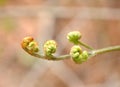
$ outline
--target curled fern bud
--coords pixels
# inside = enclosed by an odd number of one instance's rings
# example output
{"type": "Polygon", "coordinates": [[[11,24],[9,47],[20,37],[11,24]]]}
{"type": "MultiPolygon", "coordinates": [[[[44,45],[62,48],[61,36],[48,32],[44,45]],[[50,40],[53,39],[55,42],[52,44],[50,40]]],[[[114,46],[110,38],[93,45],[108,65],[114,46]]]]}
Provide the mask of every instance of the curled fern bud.
{"type": "Polygon", "coordinates": [[[39,48],[37,42],[33,41],[31,42],[30,42],[27,48],[33,53],[40,51],[39,50],[39,48]]]}
{"type": "Polygon", "coordinates": [[[73,46],[71,49],[70,54],[72,58],[74,58],[79,57],[79,56],[82,52],[82,48],[81,50],[80,46],[73,46]]]}
{"type": "Polygon", "coordinates": [[[55,54],[57,47],[57,45],[55,41],[53,40],[49,40],[45,42],[44,47],[44,51],[46,56],[51,57],[54,52],[55,54]]]}
{"type": "Polygon", "coordinates": [[[79,31],[75,31],[68,33],[67,38],[69,41],[75,44],[78,44],[80,42],[78,40],[80,39],[82,35],[81,34],[79,31]]]}
{"type": "Polygon", "coordinates": [[[88,57],[88,55],[87,51],[82,51],[80,47],[78,46],[73,46],[71,49],[70,54],[72,58],[75,63],[79,63],[80,64],[86,61],[87,61],[88,57]]]}
{"type": "Polygon", "coordinates": [[[33,38],[29,36],[30,37],[25,37],[22,41],[21,45],[24,50],[29,44],[31,42],[34,40],[33,38]]]}
{"type": "Polygon", "coordinates": [[[79,60],[80,59],[78,63],[82,63],[87,61],[89,56],[88,57],[88,52],[87,51],[83,51],[81,55],[79,56],[79,60]]]}
{"type": "Polygon", "coordinates": [[[39,51],[39,48],[37,42],[36,43],[32,37],[25,37],[22,42],[21,45],[24,50],[30,54],[34,54],[39,51]]]}

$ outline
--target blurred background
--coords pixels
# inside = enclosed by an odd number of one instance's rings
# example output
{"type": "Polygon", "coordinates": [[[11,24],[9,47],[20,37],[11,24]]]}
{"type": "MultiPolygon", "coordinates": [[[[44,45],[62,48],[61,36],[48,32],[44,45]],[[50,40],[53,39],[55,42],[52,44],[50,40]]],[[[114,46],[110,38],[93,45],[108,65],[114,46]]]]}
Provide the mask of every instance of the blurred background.
{"type": "Polygon", "coordinates": [[[71,59],[59,61],[51,61],[43,60],[33,57],[28,54],[21,48],[20,44],[22,39],[26,36],[33,36],[40,46],[41,51],[42,53],[42,48],[43,44],[46,40],[53,39],[57,41],[58,45],[58,49],[56,55],[60,55],[69,53],[70,47],[73,45],[66,40],[66,34],[71,31],[77,30],[81,32],[83,36],[81,40],[88,44],[97,49],[109,46],[120,45],[120,1],[118,0],[60,0],[0,0],[0,87],[120,87],[120,52],[116,52],[108,53],[101,55],[95,57],[82,64],[75,64],[71,59]]]}

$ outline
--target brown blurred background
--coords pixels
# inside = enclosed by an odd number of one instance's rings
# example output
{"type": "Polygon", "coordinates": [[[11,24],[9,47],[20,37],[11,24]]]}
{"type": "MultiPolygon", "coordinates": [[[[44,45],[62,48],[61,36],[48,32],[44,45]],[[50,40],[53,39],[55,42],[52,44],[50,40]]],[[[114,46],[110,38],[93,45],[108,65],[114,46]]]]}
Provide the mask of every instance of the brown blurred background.
{"type": "Polygon", "coordinates": [[[96,49],[109,46],[120,45],[120,1],[118,0],[60,0],[0,0],[0,87],[120,87],[120,52],[112,52],[97,56],[80,65],[74,63],[71,59],[59,61],[51,61],[43,60],[35,58],[24,52],[20,45],[22,39],[26,36],[33,36],[39,43],[41,51],[42,53],[42,46],[45,40],[53,39],[58,42],[58,49],[56,55],[60,55],[69,53],[70,47],[73,45],[66,40],[66,34],[71,31],[77,30],[81,32],[83,36],[82,41],[86,42],[96,49]]]}

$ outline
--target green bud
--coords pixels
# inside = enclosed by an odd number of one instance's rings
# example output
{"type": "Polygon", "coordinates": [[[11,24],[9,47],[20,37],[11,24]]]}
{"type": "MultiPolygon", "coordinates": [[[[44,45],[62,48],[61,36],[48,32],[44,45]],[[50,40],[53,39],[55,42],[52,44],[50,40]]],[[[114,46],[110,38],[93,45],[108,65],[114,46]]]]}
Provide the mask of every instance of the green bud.
{"type": "Polygon", "coordinates": [[[86,51],[82,51],[80,47],[81,46],[73,46],[71,49],[70,54],[72,58],[75,63],[80,64],[86,61],[87,61],[89,56],[88,57],[88,52],[86,51]]]}
{"type": "Polygon", "coordinates": [[[69,41],[75,44],[78,44],[79,40],[81,37],[82,36],[80,32],[78,31],[74,31],[69,33],[68,32],[67,38],[69,41]]]}
{"type": "Polygon", "coordinates": [[[74,62],[76,62],[76,63],[80,60],[79,57],[82,52],[82,49],[80,48],[81,47],[76,45],[72,47],[70,53],[71,56],[74,62]]]}
{"type": "Polygon", "coordinates": [[[38,52],[39,50],[38,46],[36,46],[35,48],[34,46],[33,52],[38,52]]]}
{"type": "Polygon", "coordinates": [[[82,63],[87,61],[89,56],[88,55],[87,51],[83,51],[83,52],[79,57],[80,61],[79,59],[79,63],[82,63]]]}
{"type": "Polygon", "coordinates": [[[32,47],[36,46],[36,42],[35,41],[31,41],[33,42],[30,42],[28,46],[31,47],[32,47]]]}
{"type": "Polygon", "coordinates": [[[71,57],[75,58],[79,57],[80,53],[79,55],[79,52],[77,52],[71,55],[73,56],[71,57]]]}
{"type": "Polygon", "coordinates": [[[31,41],[27,47],[31,53],[35,53],[39,51],[39,48],[36,42],[34,41],[32,41],[32,43],[31,41]]]}
{"type": "Polygon", "coordinates": [[[49,57],[50,56],[54,53],[56,52],[57,46],[56,42],[53,40],[48,40],[46,43],[45,41],[44,48],[45,55],[49,57]]]}
{"type": "Polygon", "coordinates": [[[82,48],[81,50],[80,46],[76,45],[72,47],[70,53],[71,56],[75,56],[73,55],[77,53],[81,54],[82,52],[82,48]]]}
{"type": "Polygon", "coordinates": [[[72,58],[75,63],[77,64],[81,64],[80,57],[74,57],[76,58],[72,58]]]}

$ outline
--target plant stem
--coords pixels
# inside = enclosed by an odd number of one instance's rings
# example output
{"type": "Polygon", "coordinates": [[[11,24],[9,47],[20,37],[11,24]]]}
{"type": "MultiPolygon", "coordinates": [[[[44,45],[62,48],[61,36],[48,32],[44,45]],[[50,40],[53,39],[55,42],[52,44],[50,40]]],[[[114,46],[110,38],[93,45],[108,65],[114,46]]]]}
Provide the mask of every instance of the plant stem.
{"type": "MultiPolygon", "coordinates": [[[[96,55],[105,53],[115,51],[120,51],[120,46],[111,46],[113,47],[108,47],[96,50],[89,51],[88,53],[90,58],[96,55]]],[[[48,58],[48,57],[44,55],[34,54],[29,54],[31,55],[38,58],[45,59],[51,60],[55,61],[67,59],[71,57],[69,54],[58,56],[54,56],[54,55],[49,59],[48,58]]]]}
{"type": "Polygon", "coordinates": [[[92,54],[95,55],[105,53],[115,51],[120,51],[120,46],[111,46],[113,47],[108,47],[96,50],[91,51],[90,53],[94,53],[92,54]]]}
{"type": "Polygon", "coordinates": [[[80,40],[79,43],[79,44],[91,50],[93,50],[93,48],[84,43],[83,44],[80,40]]]}
{"type": "Polygon", "coordinates": [[[70,55],[68,54],[59,56],[55,56],[51,55],[53,56],[49,59],[47,56],[43,55],[35,54],[29,54],[31,55],[38,58],[44,59],[51,60],[55,61],[62,60],[70,58],[70,55]]]}
{"type": "MultiPolygon", "coordinates": [[[[105,53],[115,51],[120,51],[120,46],[110,46],[112,47],[108,47],[96,50],[89,51],[88,53],[91,53],[88,55],[92,57],[96,55],[105,53]]],[[[54,57],[53,60],[61,60],[70,58],[70,55],[68,54],[64,55],[58,57],[56,57],[52,56],[54,57]]]]}
{"type": "Polygon", "coordinates": [[[58,60],[62,60],[66,59],[71,58],[69,54],[65,54],[67,55],[63,55],[56,57],[57,56],[53,56],[52,60],[56,60],[54,61],[58,60]]]}

